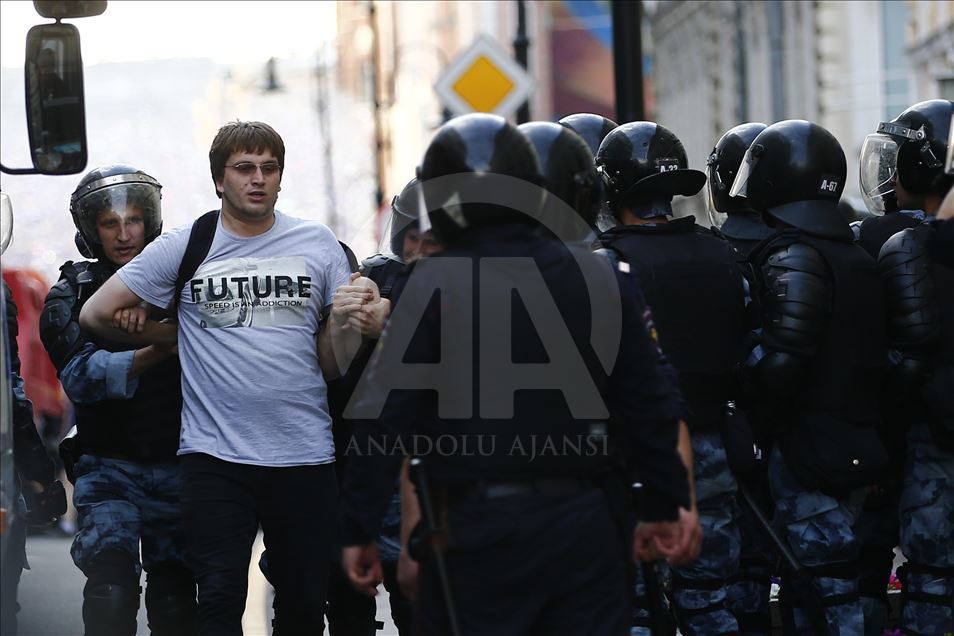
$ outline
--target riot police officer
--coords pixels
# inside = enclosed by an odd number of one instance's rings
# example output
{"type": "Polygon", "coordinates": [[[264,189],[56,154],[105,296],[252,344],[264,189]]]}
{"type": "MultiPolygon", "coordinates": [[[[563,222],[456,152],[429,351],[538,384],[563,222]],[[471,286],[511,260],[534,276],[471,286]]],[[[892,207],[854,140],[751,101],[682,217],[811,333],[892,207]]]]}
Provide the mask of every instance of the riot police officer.
{"type": "MultiPolygon", "coordinates": [[[[378,253],[363,260],[359,272],[352,275],[349,284],[335,291],[332,312],[347,317],[347,327],[363,336],[363,342],[341,377],[329,383],[329,405],[334,424],[335,445],[338,455],[336,464],[342,484],[346,475],[353,434],[354,422],[345,415],[346,408],[364,371],[392,308],[397,303],[404,282],[402,275],[410,264],[437,251],[440,247],[431,232],[420,232],[419,224],[421,193],[419,182],[415,177],[392,200],[390,218],[382,234],[385,238],[378,253]],[[370,280],[374,286],[364,286],[370,280]]],[[[410,603],[398,585],[397,566],[401,550],[401,501],[399,489],[396,483],[378,537],[383,573],[383,582],[388,593],[392,619],[400,634],[412,634],[412,611],[410,603]]],[[[374,634],[375,600],[354,590],[337,563],[329,591],[329,628],[333,634],[374,634]]]]}
{"type": "Polygon", "coordinates": [[[694,195],[705,185],[705,174],[689,169],[681,141],[667,128],[652,122],[628,122],[609,133],[601,145],[595,161],[606,183],[609,203],[619,225],[601,234],[600,242],[633,268],[653,313],[661,347],[675,369],[689,409],[688,423],[692,441],[697,506],[704,535],[701,555],[693,564],[673,570],[673,596],[683,632],[705,634],[738,632],[738,622],[725,605],[727,577],[734,574],[738,566],[740,543],[737,523],[736,484],[729,467],[721,431],[727,403],[738,396],[733,373],[746,331],[743,278],[731,246],[695,223],[693,216],[671,220],[673,197],[694,195]],[[703,315],[718,337],[699,341],[697,319],[703,315]]]}
{"type": "Polygon", "coordinates": [[[845,184],[846,160],[838,142],[826,129],[805,120],[788,120],[768,126],[752,141],[729,195],[743,198],[762,214],[767,224],[781,231],[752,254],[762,319],[757,342],[746,363],[757,394],[776,406],[771,418],[776,445],[769,462],[769,479],[776,506],[775,523],[784,530],[793,553],[811,577],[812,585],[798,585],[783,571],[782,608],[797,630],[816,633],[861,634],[864,626],[858,594],[858,543],[853,529],[868,485],[874,481],[889,462],[877,431],[879,416],[877,398],[884,360],[883,296],[873,260],[853,242],[853,235],[837,204],[845,184]]]}
{"type": "MultiPolygon", "coordinates": [[[[539,232],[540,170],[530,141],[504,119],[490,115],[467,115],[447,122],[430,142],[420,169],[430,225],[446,250],[416,264],[367,373],[358,440],[402,432],[410,445],[425,438],[434,444],[433,452],[423,452],[429,489],[417,487],[437,507],[430,516],[434,553],[420,564],[418,627],[425,633],[453,633],[455,622],[462,633],[532,632],[622,633],[626,628],[626,598],[620,553],[605,501],[590,477],[606,455],[581,451],[572,440],[599,447],[605,440],[609,410],[623,414],[625,437],[619,441],[647,467],[644,520],[634,536],[640,556],[650,556],[650,543],[668,553],[678,541],[677,508],[689,505],[685,471],[675,450],[677,429],[675,406],[659,398],[670,394],[659,369],[659,357],[641,319],[640,299],[633,278],[622,272],[612,273],[598,257],[539,232]],[[619,336],[611,351],[615,361],[604,367],[598,351],[610,351],[601,337],[615,331],[619,336]],[[616,316],[590,304],[618,300],[616,316]],[[398,387],[438,391],[404,390],[387,393],[398,387]]],[[[386,452],[353,457],[342,496],[347,544],[344,559],[351,581],[369,592],[381,577],[374,538],[401,458],[386,452]]]]}
{"type": "MultiPolygon", "coordinates": [[[[887,157],[896,156],[900,147],[908,143],[903,159],[913,164],[923,161],[921,157],[912,155],[918,134],[927,135],[926,129],[921,131],[923,125],[935,130],[935,122],[942,127],[950,126],[940,121],[946,107],[945,100],[933,100],[917,104],[906,110],[890,122],[882,122],[876,134],[867,136],[862,149],[859,175],[862,197],[873,216],[853,225],[858,243],[876,259],[881,248],[887,239],[904,229],[915,227],[925,220],[926,214],[922,208],[910,209],[904,206],[916,204],[913,198],[925,195],[929,184],[907,180],[913,191],[909,193],[898,180],[897,166],[889,161],[887,157]],[[913,130],[914,139],[903,136],[905,130],[913,130]]],[[[944,159],[943,155],[928,159],[929,165],[925,165],[925,171],[940,173],[944,159]]],[[[944,139],[939,138],[934,143],[944,143],[944,139]]]]}
{"type": "MultiPolygon", "coordinates": [[[[772,504],[768,488],[765,460],[772,442],[760,420],[761,414],[744,395],[735,405],[726,419],[735,443],[729,447],[730,464],[739,482],[739,526],[741,542],[738,572],[728,580],[727,603],[739,622],[740,631],[745,634],[765,634],[771,631],[769,608],[771,574],[773,570],[774,552],[771,540],[752,506],[757,506],[770,517],[772,504]],[[733,463],[734,452],[738,451],[739,461],[733,463]],[[757,449],[755,453],[749,452],[754,444],[757,449]]],[[[707,160],[707,207],[714,234],[727,240],[740,255],[740,267],[748,280],[752,276],[745,259],[760,242],[775,232],[763,223],[759,212],[751,208],[746,200],[730,196],[729,192],[742,163],[743,157],[754,139],[767,125],[758,122],[741,124],[727,131],[717,142],[707,160]]],[[[756,304],[746,302],[750,322],[755,329],[758,321],[756,304]]],[[[751,301],[751,293],[747,290],[747,301],[751,301]]]]}
{"type": "MultiPolygon", "coordinates": [[[[905,438],[912,409],[909,403],[910,388],[902,385],[914,379],[905,375],[906,366],[896,364],[888,374],[885,390],[881,393],[884,423],[882,431],[886,447],[892,455],[892,469],[886,472],[870,494],[858,526],[862,547],[860,590],[869,629],[873,632],[886,625],[889,610],[885,582],[893,569],[894,549],[899,540],[899,517],[897,513],[901,491],[902,471],[905,453],[905,438]]],[[[857,242],[876,260],[886,240],[901,230],[916,227],[928,217],[922,209],[900,209],[899,197],[909,203],[911,197],[902,190],[896,193],[895,183],[897,179],[896,160],[889,163],[887,159],[906,138],[889,132],[907,128],[917,130],[921,128],[925,111],[930,111],[931,101],[908,109],[890,122],[884,123],[879,127],[880,133],[867,138],[861,154],[860,182],[863,199],[873,216],[851,224],[857,242]]],[[[939,104],[946,104],[941,100],[934,100],[939,104]]]]}
{"type": "Polygon", "coordinates": [[[77,433],[73,468],[78,529],[70,554],[88,579],[84,589],[83,617],[87,636],[136,634],[141,570],[147,570],[145,600],[148,620],[152,634],[192,634],[196,609],[195,582],[185,563],[179,496],[178,450],[181,402],[180,369],[176,351],[155,346],[135,349],[88,334],[79,327],[78,317],[83,304],[118,269],[142,251],[161,232],[160,185],[153,177],[129,165],[112,165],[93,169],[82,178],[69,201],[76,232],[76,243],[82,254],[91,260],[64,263],[60,278],[47,295],[40,326],[41,338],[75,408],[77,433]]]}
{"type": "Polygon", "coordinates": [[[743,256],[747,256],[756,245],[774,232],[762,222],[758,212],[750,207],[745,200],[730,196],[729,191],[741,165],[744,155],[754,139],[766,126],[761,123],[756,122],[742,124],[727,131],[718,141],[707,159],[707,199],[709,216],[713,227],[718,228],[721,233],[743,256]]]}
{"type": "MultiPolygon", "coordinates": [[[[954,402],[950,388],[954,385],[954,269],[929,250],[935,231],[932,222],[901,230],[890,237],[879,250],[878,269],[887,290],[889,337],[892,363],[890,388],[895,402],[907,406],[908,417],[897,425],[907,425],[907,445],[900,499],[901,548],[907,560],[899,572],[902,582],[902,626],[908,634],[936,634],[954,631],[952,600],[954,596],[954,466],[954,402]]],[[[922,211],[929,219],[937,213],[941,201],[954,183],[954,175],[944,173],[944,162],[954,106],[949,100],[932,100],[913,105],[895,119],[879,125],[878,132],[866,137],[861,156],[861,185],[870,206],[887,210],[893,207],[922,211]]]]}

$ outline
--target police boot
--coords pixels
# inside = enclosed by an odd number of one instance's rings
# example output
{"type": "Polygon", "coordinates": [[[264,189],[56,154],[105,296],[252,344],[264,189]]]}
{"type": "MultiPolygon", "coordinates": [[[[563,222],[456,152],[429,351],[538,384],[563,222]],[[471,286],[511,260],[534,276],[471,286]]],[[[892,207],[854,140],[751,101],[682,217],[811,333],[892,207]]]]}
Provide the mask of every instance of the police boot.
{"type": "Polygon", "coordinates": [[[131,557],[121,552],[113,551],[98,555],[86,571],[88,579],[84,589],[83,617],[85,628],[85,636],[135,636],[137,629],[137,618],[140,590],[134,564],[131,557]]]}
{"type": "Polygon", "coordinates": [[[148,623],[152,636],[189,636],[196,633],[197,604],[196,597],[196,585],[191,572],[179,563],[165,562],[152,567],[147,574],[147,583],[145,597],[148,623]]]}

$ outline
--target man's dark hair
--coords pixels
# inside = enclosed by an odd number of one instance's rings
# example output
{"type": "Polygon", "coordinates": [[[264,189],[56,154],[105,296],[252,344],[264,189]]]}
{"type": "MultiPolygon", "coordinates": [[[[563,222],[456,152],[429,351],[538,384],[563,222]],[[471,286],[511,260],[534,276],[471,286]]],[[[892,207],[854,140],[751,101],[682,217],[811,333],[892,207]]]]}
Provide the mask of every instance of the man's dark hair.
{"type": "MultiPolygon", "coordinates": [[[[270,125],[260,122],[248,122],[236,121],[228,123],[220,128],[212,143],[209,154],[211,172],[214,184],[224,179],[225,165],[231,155],[237,152],[243,152],[259,153],[267,150],[272,152],[282,169],[284,165],[285,146],[281,137],[270,125]]],[[[216,195],[221,199],[221,195],[216,187],[216,195]]]]}

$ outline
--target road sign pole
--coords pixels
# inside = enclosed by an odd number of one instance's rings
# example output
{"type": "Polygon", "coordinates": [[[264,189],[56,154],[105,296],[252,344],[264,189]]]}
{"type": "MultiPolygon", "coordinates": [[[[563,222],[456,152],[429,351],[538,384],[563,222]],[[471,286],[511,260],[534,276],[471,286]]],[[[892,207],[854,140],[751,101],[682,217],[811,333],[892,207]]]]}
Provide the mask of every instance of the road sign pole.
{"type": "Polygon", "coordinates": [[[616,120],[620,123],[644,120],[645,116],[643,98],[642,51],[641,38],[641,22],[642,8],[640,0],[624,0],[612,2],[613,51],[616,106],[616,120]]]}
{"type": "MultiPolygon", "coordinates": [[[[529,40],[526,34],[526,10],[524,0],[517,0],[517,29],[516,36],[513,43],[514,49],[514,54],[517,61],[525,70],[528,69],[528,54],[529,40]]],[[[524,102],[517,112],[517,123],[520,124],[530,121],[530,115],[529,100],[524,102]]]]}

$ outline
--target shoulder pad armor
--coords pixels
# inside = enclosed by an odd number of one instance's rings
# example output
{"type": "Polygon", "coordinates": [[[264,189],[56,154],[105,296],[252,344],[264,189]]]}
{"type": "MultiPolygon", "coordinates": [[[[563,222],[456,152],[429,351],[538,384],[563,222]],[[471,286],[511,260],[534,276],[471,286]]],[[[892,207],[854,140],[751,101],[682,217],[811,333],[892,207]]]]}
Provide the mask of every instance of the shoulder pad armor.
{"type": "Polygon", "coordinates": [[[928,345],[940,338],[940,314],[935,283],[931,271],[931,263],[926,244],[930,233],[926,226],[901,230],[887,240],[880,251],[877,264],[878,272],[885,284],[888,319],[888,331],[891,344],[903,351],[912,347],[928,345]]]}
{"type": "Polygon", "coordinates": [[[385,266],[390,262],[394,262],[401,263],[394,257],[378,253],[361,261],[360,270],[363,276],[364,275],[373,268],[385,266]]]}
{"type": "Polygon", "coordinates": [[[824,257],[813,247],[800,243],[792,243],[769,254],[762,269],[763,287],[760,300],[762,308],[764,340],[769,349],[805,356],[814,355],[830,312],[830,277],[824,257]]]}
{"type": "Polygon", "coordinates": [[[77,295],[79,290],[75,276],[76,270],[71,267],[73,263],[69,263],[60,269],[64,275],[51,289],[46,298],[39,322],[40,338],[59,374],[73,356],[83,346],[84,341],[78,321],[77,295]]]}
{"type": "Polygon", "coordinates": [[[766,261],[767,267],[802,272],[827,279],[828,275],[827,265],[824,258],[818,250],[806,243],[794,243],[770,253],[766,261]]]}
{"type": "Polygon", "coordinates": [[[401,272],[410,271],[414,264],[406,266],[403,262],[393,257],[381,254],[377,254],[364,260],[360,270],[363,276],[371,279],[378,285],[380,293],[383,298],[390,298],[395,283],[401,272]]]}

